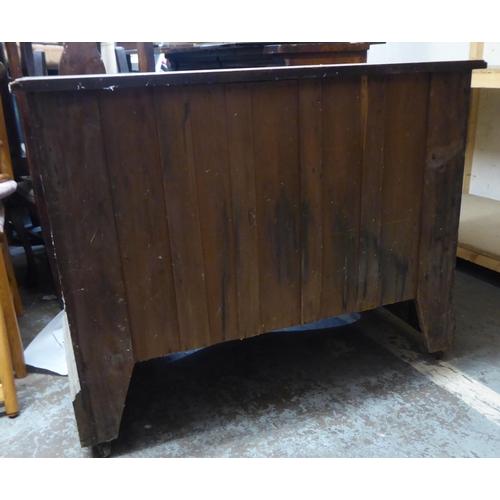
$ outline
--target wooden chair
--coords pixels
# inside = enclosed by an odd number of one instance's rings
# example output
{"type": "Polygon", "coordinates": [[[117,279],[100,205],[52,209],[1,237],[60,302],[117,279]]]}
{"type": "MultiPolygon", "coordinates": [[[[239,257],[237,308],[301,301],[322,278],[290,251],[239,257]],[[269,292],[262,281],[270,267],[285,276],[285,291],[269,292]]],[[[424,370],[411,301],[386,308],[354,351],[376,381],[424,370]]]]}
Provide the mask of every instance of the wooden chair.
{"type": "MultiPolygon", "coordinates": [[[[35,157],[31,154],[32,148],[29,139],[31,135],[30,123],[27,114],[27,99],[16,99],[15,107],[11,96],[3,94],[4,100],[3,104],[4,110],[9,111],[9,116],[5,115],[14,175],[13,179],[19,183],[19,190],[9,199],[8,222],[6,229],[14,228],[25,251],[27,262],[26,286],[37,286],[37,274],[35,257],[32,247],[36,245],[45,245],[56,288],[59,296],[58,275],[47,222],[43,224],[47,219],[45,206],[43,198],[35,204],[35,198],[42,189],[40,183],[30,175],[35,157]],[[16,108],[20,123],[20,129],[14,118],[16,114],[16,108]],[[31,227],[25,224],[27,214],[31,222],[31,227]],[[24,150],[20,145],[24,142],[24,150]]],[[[2,81],[2,91],[9,81],[25,76],[45,76],[47,72],[44,55],[42,51],[33,51],[31,42],[21,42],[18,47],[17,42],[4,42],[0,55],[1,59],[9,66],[9,73],[2,81]]]]}
{"type": "Polygon", "coordinates": [[[138,68],[139,72],[155,72],[155,65],[154,44],[151,42],[126,42],[126,49],[123,45],[123,42],[117,42],[115,49],[115,53],[118,72],[121,73],[128,73],[132,72],[130,58],[130,53],[136,53],[138,57],[138,68]]]}
{"type": "MultiPolygon", "coordinates": [[[[26,369],[22,344],[16,316],[21,316],[23,312],[21,301],[4,231],[5,215],[4,206],[0,200],[0,348],[0,402],[4,402],[6,414],[10,417],[15,417],[18,413],[18,404],[14,381],[14,371],[18,378],[26,378],[26,369]]],[[[13,174],[1,99],[0,98],[0,198],[6,197],[16,190],[16,183],[12,181],[13,174]]],[[[0,62],[0,79],[4,68],[0,62]]]]}
{"type": "Polygon", "coordinates": [[[9,342],[5,320],[2,308],[0,306],[0,403],[4,403],[6,413],[9,417],[13,418],[18,415],[18,402],[14,379],[12,361],[9,342]]]}
{"type": "MultiPolygon", "coordinates": [[[[15,417],[18,413],[18,403],[14,380],[14,371],[18,379],[26,377],[26,369],[22,344],[16,314],[16,304],[22,314],[21,304],[4,233],[5,210],[0,200],[0,243],[1,247],[0,256],[0,402],[4,402],[6,414],[10,417],[15,417]]],[[[16,183],[12,181],[7,181],[0,184],[0,198],[7,196],[16,190],[16,183]]]]}
{"type": "Polygon", "coordinates": [[[18,415],[18,403],[14,380],[14,371],[18,379],[26,377],[26,369],[22,344],[14,306],[13,296],[8,277],[7,270],[4,258],[3,250],[0,254],[0,402],[4,402],[6,414],[12,418],[18,415]]]}

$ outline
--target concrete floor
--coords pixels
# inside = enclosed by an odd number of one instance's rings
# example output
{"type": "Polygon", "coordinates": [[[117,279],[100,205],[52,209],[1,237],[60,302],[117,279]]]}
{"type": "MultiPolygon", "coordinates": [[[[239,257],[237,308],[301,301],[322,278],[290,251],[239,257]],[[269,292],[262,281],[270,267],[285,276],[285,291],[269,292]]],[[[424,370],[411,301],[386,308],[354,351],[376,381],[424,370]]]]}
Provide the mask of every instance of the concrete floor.
{"type": "MultiPolygon", "coordinates": [[[[166,358],[136,365],[126,404],[119,438],[112,446],[112,457],[500,457],[500,279],[499,275],[461,263],[456,279],[457,331],[455,346],[438,362],[396,329],[369,312],[353,325],[333,329],[267,334],[250,340],[231,342],[208,348],[173,362],[166,358]]],[[[0,457],[92,457],[92,449],[80,447],[72,409],[67,378],[30,368],[28,378],[17,381],[20,415],[15,419],[8,419],[0,406],[0,457]]],[[[27,314],[19,322],[25,346],[58,311],[58,302],[41,300],[43,296],[53,292],[41,253],[38,261],[42,285],[40,289],[21,291],[27,314]]],[[[22,282],[23,254],[14,248],[16,269],[22,282]]]]}

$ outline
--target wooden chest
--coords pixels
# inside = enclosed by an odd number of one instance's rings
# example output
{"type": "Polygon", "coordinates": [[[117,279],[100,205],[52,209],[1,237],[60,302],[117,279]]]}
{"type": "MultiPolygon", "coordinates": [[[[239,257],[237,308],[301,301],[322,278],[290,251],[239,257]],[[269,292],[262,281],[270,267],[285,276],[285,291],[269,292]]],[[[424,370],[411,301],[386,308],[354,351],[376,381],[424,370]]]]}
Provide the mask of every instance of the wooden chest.
{"type": "Polygon", "coordinates": [[[451,301],[469,100],[471,71],[485,63],[467,62],[293,67],[102,76],[20,79],[11,86],[28,94],[32,122],[34,171],[42,180],[81,387],[74,404],[82,445],[99,444],[116,438],[131,373],[135,362],[340,315],[414,299],[427,346],[430,352],[446,349],[452,342],[454,327],[451,301]]]}

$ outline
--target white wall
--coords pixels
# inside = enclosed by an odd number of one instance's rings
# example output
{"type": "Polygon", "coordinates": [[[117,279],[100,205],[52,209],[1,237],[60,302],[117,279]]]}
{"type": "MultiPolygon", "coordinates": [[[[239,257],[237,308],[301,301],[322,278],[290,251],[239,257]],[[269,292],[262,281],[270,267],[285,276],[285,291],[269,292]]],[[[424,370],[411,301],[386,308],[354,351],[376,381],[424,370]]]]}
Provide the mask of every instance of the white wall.
{"type": "MultiPolygon", "coordinates": [[[[473,159],[470,193],[480,196],[500,200],[500,89],[481,89],[480,94],[478,118],[476,132],[476,140],[473,159]]],[[[486,42],[484,48],[484,58],[490,66],[500,66],[500,42],[486,42]]]]}
{"type": "Polygon", "coordinates": [[[481,89],[480,96],[478,118],[476,132],[476,140],[473,159],[470,193],[480,196],[500,200],[500,89],[481,89]]]}
{"type": "Polygon", "coordinates": [[[490,66],[500,66],[500,42],[485,42],[484,49],[484,58],[490,66]]]}
{"type": "Polygon", "coordinates": [[[469,59],[469,42],[389,42],[379,45],[372,45],[368,53],[368,63],[375,63],[434,61],[461,60],[469,59]]]}

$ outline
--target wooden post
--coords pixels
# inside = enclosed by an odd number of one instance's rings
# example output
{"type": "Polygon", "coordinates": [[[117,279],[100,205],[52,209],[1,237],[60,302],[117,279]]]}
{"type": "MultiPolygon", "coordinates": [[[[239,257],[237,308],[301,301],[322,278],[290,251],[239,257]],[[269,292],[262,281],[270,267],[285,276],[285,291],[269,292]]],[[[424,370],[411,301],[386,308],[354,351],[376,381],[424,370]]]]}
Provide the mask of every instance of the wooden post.
{"type": "Polygon", "coordinates": [[[436,73],[432,75],[430,96],[423,197],[422,202],[422,219],[418,289],[416,303],[421,328],[427,348],[431,352],[441,351],[452,346],[455,324],[452,306],[452,290],[454,278],[461,199],[460,187],[462,180],[469,99],[470,79],[470,71],[451,75],[444,73],[436,73]]]}
{"type": "MultiPolygon", "coordinates": [[[[469,193],[472,174],[472,168],[475,145],[479,103],[480,97],[480,89],[476,88],[471,90],[471,101],[469,113],[467,141],[465,160],[464,171],[463,193],[469,193]]],[[[471,42],[470,49],[469,58],[475,60],[479,60],[483,58],[484,48],[484,42],[471,42]]]]}
{"type": "Polygon", "coordinates": [[[9,283],[8,274],[5,263],[3,251],[0,251],[0,306],[2,310],[2,318],[1,322],[5,325],[7,332],[7,336],[10,348],[12,366],[18,378],[25,378],[27,374],[24,358],[24,353],[17,320],[15,307],[9,283]]]}
{"type": "Polygon", "coordinates": [[[97,48],[96,42],[64,42],[64,49],[59,66],[59,75],[106,74],[106,70],[100,54],[97,48]]]}
{"type": "Polygon", "coordinates": [[[17,416],[18,412],[18,402],[16,392],[8,339],[2,308],[0,306],[0,391],[0,401],[4,401],[6,414],[11,418],[17,416]]]}
{"type": "Polygon", "coordinates": [[[138,55],[139,63],[139,72],[155,72],[155,67],[154,48],[152,42],[137,42],[138,55]]]}

